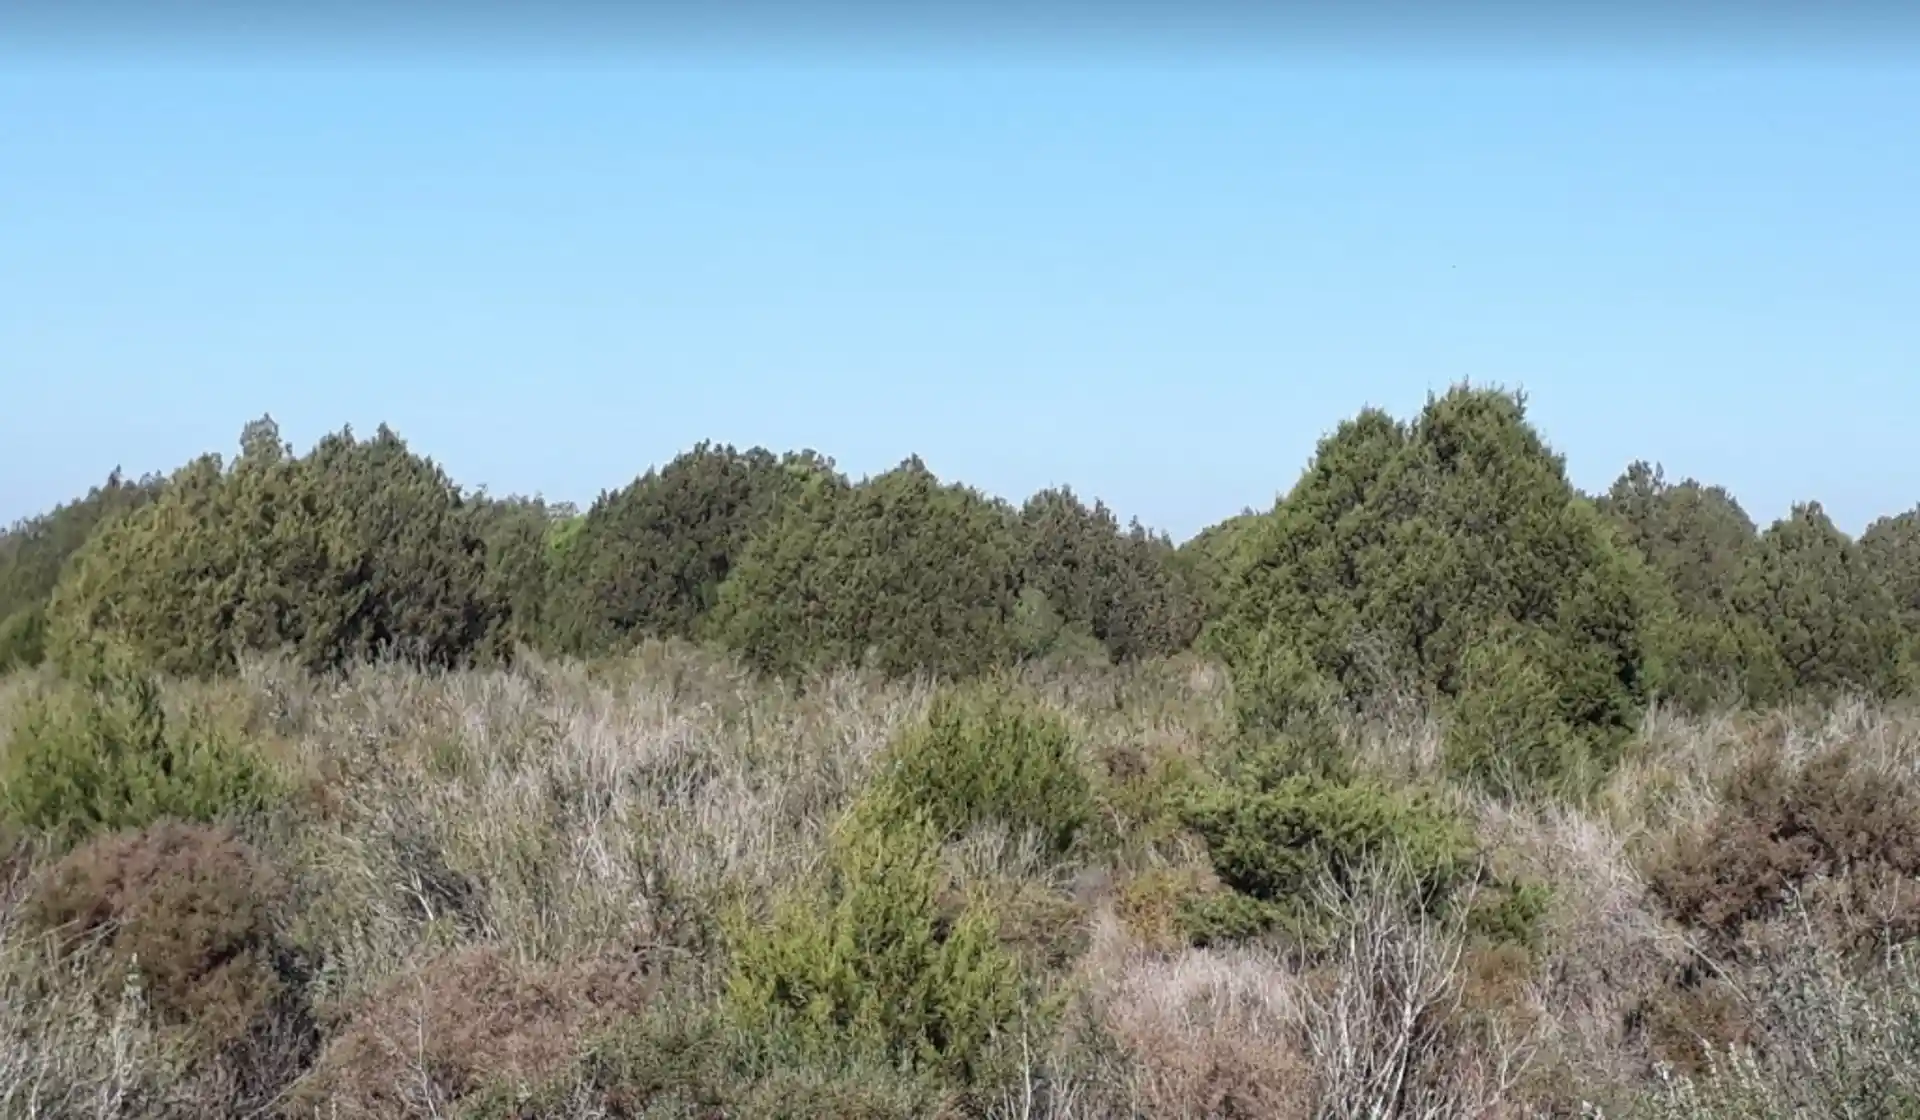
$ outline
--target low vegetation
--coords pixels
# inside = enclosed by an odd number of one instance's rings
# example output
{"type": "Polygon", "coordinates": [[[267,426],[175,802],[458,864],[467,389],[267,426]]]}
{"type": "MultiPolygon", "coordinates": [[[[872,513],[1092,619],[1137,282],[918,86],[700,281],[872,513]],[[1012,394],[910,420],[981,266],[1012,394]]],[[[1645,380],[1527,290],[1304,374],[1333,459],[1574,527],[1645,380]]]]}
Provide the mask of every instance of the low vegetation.
{"type": "Polygon", "coordinates": [[[213,455],[133,486],[119,479],[0,538],[0,1117],[1133,1117],[1908,1117],[1920,1115],[1920,990],[1909,955],[1920,927],[1917,513],[1887,518],[1854,542],[1810,502],[1762,528],[1723,490],[1634,463],[1605,495],[1580,494],[1513,394],[1458,387],[1406,421],[1368,410],[1333,431],[1289,492],[1180,546],[1062,488],[1014,505],[939,478],[920,460],[856,481],[819,455],[701,445],[585,509],[466,492],[392,433],[332,435],[302,456],[259,420],[230,464],[213,455]]]}

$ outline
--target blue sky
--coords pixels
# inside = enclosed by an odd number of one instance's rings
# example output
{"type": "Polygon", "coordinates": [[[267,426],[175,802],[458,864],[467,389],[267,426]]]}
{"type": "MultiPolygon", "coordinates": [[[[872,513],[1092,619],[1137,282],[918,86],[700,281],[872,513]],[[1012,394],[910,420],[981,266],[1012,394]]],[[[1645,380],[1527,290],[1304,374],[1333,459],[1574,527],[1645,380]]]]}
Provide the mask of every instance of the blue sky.
{"type": "Polygon", "coordinates": [[[1303,61],[947,60],[875,56],[836,66],[774,57],[533,70],[494,66],[110,67],[47,56],[0,72],[0,521],[50,507],[122,465],[134,474],[233,446],[246,419],[270,411],[302,449],[326,430],[387,422],[466,483],[583,502],[701,439],[822,450],[859,475],[920,452],[938,472],[1012,498],[1062,482],[1181,537],[1291,486],[1322,433],[1370,402],[1404,415],[1459,378],[1520,386],[1580,486],[1603,487],[1637,456],[1729,486],[1762,521],[1814,496],[1850,531],[1920,501],[1920,70],[1807,63],[1448,64],[1434,59],[1303,61]]]}

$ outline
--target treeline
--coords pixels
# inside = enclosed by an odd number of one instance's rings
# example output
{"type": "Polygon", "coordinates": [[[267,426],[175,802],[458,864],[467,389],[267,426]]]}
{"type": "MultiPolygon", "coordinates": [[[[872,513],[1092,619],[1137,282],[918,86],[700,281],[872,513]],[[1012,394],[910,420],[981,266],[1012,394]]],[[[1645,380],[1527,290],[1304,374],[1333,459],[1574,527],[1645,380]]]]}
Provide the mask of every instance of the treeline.
{"type": "Polygon", "coordinates": [[[1298,483],[1268,511],[1225,521],[1181,546],[1065,489],[1045,490],[1018,506],[938,478],[916,457],[883,474],[853,481],[824,456],[702,444],[579,510],[467,491],[384,426],[369,440],[342,430],[298,456],[267,418],[248,425],[232,461],[208,454],[164,478],[119,479],[0,536],[0,663],[71,662],[106,642],[169,674],[216,675],[249,650],[288,650],[317,672],[384,655],[449,667],[509,660],[523,648],[591,658],[659,635],[721,645],[770,673],[849,665],[961,678],[1030,658],[1129,660],[1198,648],[1234,669],[1243,722],[1279,730],[1334,707],[1401,701],[1446,705],[1481,755],[1460,764],[1534,775],[1604,758],[1655,698],[1696,709],[1858,693],[1893,697],[1914,688],[1920,623],[1920,510],[1881,520],[1853,541],[1811,502],[1762,531],[1727,491],[1635,462],[1604,495],[1579,494],[1513,394],[1464,386],[1434,398],[1410,421],[1367,409],[1325,437],[1298,483]]]}
{"type": "Polygon", "coordinates": [[[342,430],[298,456],[268,418],[247,426],[236,458],[207,454],[166,477],[131,485],[114,479],[85,498],[18,525],[0,539],[0,609],[5,611],[4,663],[74,665],[108,643],[165,673],[200,676],[226,672],[247,651],[287,650],[316,672],[384,656],[444,667],[504,662],[524,648],[584,657],[612,654],[654,636],[721,644],[772,673],[856,663],[894,674],[924,671],[957,678],[1030,657],[1069,656],[1119,660],[1172,653],[1192,645],[1203,618],[1172,541],[1064,489],[1044,490],[1019,507],[940,480],[918,459],[856,482],[821,455],[700,445],[578,511],[532,499],[469,493],[385,426],[366,440],[342,430]]]}

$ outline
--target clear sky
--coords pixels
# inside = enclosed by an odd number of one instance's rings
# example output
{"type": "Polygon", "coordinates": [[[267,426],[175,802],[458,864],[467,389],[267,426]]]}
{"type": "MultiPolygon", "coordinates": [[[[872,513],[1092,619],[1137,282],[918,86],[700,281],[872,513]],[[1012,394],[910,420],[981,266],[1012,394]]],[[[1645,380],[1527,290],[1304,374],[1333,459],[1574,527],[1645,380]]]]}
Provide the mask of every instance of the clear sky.
{"type": "Polygon", "coordinates": [[[135,474],[234,446],[244,421],[268,411],[302,450],[326,430],[387,422],[467,484],[584,502],[702,439],[824,451],[857,476],[920,453],[937,472],[1012,498],[1064,482],[1181,537],[1291,486],[1321,434],[1369,402],[1405,415],[1459,378],[1519,386],[1579,485],[1601,489],[1636,456],[1730,487],[1763,522],[1814,496],[1850,531],[1920,500],[1920,67],[1618,59],[1581,65],[1380,56],[1331,60],[975,59],[877,53],[831,65],[769,53],[757,59],[420,66],[140,66],[17,56],[0,70],[0,522],[46,508],[122,467],[135,474]]]}

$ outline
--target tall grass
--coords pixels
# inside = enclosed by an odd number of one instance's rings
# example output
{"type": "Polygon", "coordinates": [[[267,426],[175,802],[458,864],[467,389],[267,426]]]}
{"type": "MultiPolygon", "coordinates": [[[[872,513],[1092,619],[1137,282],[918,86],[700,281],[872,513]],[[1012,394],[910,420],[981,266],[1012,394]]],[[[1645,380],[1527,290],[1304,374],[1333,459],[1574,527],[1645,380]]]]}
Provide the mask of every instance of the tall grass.
{"type": "MultiPolygon", "coordinates": [[[[1446,779],[1439,719],[1401,705],[1337,727],[1339,747],[1368,781],[1432,790],[1463,815],[1496,879],[1544,884],[1544,908],[1526,945],[1492,942],[1456,912],[1420,913],[1376,873],[1311,886],[1325,936],[1297,943],[1283,931],[1201,948],[1183,941],[1174,914],[1188,894],[1220,895],[1204,844],[1181,824],[1189,786],[1234,746],[1232,685],[1217,667],[1193,658],[1107,669],[1026,669],[1022,693],[1070,733],[1100,842],[1053,846],[1022,821],[981,820],[945,841],[936,873],[934,926],[986,914],[1031,979],[1029,1008],[998,1025],[991,1084],[925,1084],[910,1070],[818,1064],[724,1013],[733,931],[773,916],[775,903],[832,877],[833,824],[882,783],[891,747],[919,736],[941,693],[930,683],[838,674],[776,684],[691,647],[653,644],[611,664],[530,660],[513,669],[440,674],[381,664],[322,679],[267,659],[222,684],[168,684],[165,701],[244,743],[287,794],[231,823],[285,878],[291,898],[275,913],[323,1039],[315,1069],[261,1114],[329,1115],[328,1087],[366,1076],[429,1079],[371,1096],[408,1115],[457,1115],[484,1098],[492,1116],[696,1115],[703,1099],[731,1114],[1237,1117],[1905,1115],[1895,1090],[1920,1079],[1912,969],[1895,946],[1859,943],[1874,919],[1834,909],[1882,894],[1802,883],[1725,942],[1679,923],[1660,899],[1661,852],[1721,818],[1740,763],[1766,748],[1797,770],[1844,748],[1861,772],[1920,783],[1920,715],[1866,704],[1688,720],[1657,709],[1600,788],[1576,801],[1493,799],[1446,779]],[[459,1039],[460,1078],[418,1056],[356,1057],[356,1048],[404,1037],[408,1013],[459,1039]],[[458,987],[479,952],[515,1014],[468,1012],[458,987]],[[515,1070],[513,1083],[483,1084],[490,1070],[515,1070]]],[[[107,999],[22,922],[27,900],[62,855],[52,843],[16,829],[0,865],[0,1117],[228,1116],[236,1093],[214,1065],[181,1056],[145,1006],[137,971],[107,999]]],[[[0,678],[0,730],[44,683],[0,678]]],[[[968,766],[994,757],[976,743],[968,766]]]]}

